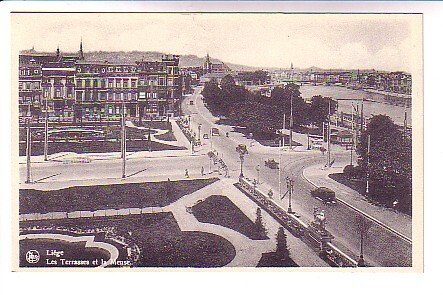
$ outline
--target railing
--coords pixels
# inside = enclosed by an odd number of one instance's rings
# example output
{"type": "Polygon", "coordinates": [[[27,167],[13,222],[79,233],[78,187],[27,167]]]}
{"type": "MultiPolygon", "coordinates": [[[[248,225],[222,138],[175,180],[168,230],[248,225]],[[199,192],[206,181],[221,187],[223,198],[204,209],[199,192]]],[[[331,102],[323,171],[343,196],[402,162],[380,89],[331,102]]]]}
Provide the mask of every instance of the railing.
{"type": "Polygon", "coordinates": [[[333,236],[320,234],[317,230],[304,222],[299,218],[286,212],[287,211],[254,185],[252,181],[244,177],[240,177],[239,180],[238,187],[255,202],[272,216],[293,235],[303,241],[309,246],[319,252],[319,256],[329,264],[332,266],[343,267],[357,267],[357,262],[335,246],[329,241],[333,236]]]}

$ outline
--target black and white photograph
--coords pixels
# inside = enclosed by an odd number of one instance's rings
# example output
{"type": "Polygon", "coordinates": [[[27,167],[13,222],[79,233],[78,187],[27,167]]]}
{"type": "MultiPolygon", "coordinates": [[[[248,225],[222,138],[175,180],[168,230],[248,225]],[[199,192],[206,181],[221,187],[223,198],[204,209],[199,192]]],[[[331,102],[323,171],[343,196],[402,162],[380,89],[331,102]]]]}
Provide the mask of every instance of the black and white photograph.
{"type": "Polygon", "coordinates": [[[422,37],[423,14],[417,13],[300,13],[60,12],[11,12],[12,93],[14,150],[17,172],[14,220],[17,224],[15,270],[74,269],[199,269],[230,268],[299,270],[306,268],[337,270],[384,269],[421,270],[423,241],[422,132],[423,106],[422,37]]]}

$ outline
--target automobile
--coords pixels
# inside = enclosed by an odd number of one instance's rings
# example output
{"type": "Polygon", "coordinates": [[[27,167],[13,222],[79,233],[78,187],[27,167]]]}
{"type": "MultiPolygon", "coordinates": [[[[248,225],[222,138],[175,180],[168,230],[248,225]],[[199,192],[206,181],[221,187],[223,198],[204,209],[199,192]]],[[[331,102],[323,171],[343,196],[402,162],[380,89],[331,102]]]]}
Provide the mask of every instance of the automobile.
{"type": "Polygon", "coordinates": [[[203,135],[203,139],[209,139],[209,135],[206,133],[204,134],[203,135]]]}
{"type": "Polygon", "coordinates": [[[265,166],[270,168],[271,169],[278,169],[278,165],[280,164],[273,159],[269,159],[265,161],[265,166]]]}
{"type": "Polygon", "coordinates": [[[212,128],[211,131],[212,136],[220,136],[220,133],[218,128],[212,128]]]}
{"type": "Polygon", "coordinates": [[[330,205],[336,204],[336,199],[335,192],[332,190],[326,187],[319,187],[311,191],[311,196],[321,201],[326,204],[332,204],[330,205]]]}
{"type": "Polygon", "coordinates": [[[192,99],[190,102],[190,105],[194,105],[194,101],[192,99]]]}

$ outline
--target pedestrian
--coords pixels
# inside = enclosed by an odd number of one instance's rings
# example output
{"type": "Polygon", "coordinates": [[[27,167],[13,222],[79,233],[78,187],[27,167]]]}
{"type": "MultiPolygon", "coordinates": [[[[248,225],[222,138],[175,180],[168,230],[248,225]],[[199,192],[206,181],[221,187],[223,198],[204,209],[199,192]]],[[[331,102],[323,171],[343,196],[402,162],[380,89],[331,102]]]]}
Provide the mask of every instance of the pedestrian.
{"type": "Polygon", "coordinates": [[[202,165],[201,170],[201,174],[203,177],[204,173],[204,168],[202,165]]]}
{"type": "Polygon", "coordinates": [[[273,192],[271,188],[268,193],[269,198],[272,199],[273,195],[273,192]]]}
{"type": "Polygon", "coordinates": [[[189,178],[189,174],[188,169],[185,169],[185,177],[188,178],[189,178]]]}

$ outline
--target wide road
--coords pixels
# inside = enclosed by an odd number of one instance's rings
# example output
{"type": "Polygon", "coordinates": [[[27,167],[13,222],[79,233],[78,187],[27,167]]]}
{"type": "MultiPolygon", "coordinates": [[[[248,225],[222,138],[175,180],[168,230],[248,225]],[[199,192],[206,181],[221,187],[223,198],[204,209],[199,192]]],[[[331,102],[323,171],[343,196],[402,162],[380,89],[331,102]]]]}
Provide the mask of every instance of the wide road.
{"type": "MultiPolygon", "coordinates": [[[[286,192],[284,180],[287,176],[294,178],[295,182],[295,191],[292,206],[293,210],[305,221],[313,220],[313,208],[317,207],[326,211],[327,223],[327,229],[336,237],[332,242],[356,260],[360,252],[360,233],[357,228],[356,217],[359,213],[341,203],[334,206],[328,206],[310,196],[313,186],[303,178],[302,172],[305,167],[320,163],[325,163],[325,158],[318,151],[285,151],[282,155],[282,191],[286,192]]],[[[194,94],[183,101],[182,108],[184,115],[191,115],[191,128],[197,132],[198,127],[201,123],[201,134],[206,133],[210,135],[210,127],[216,127],[220,129],[221,136],[213,136],[203,142],[206,147],[216,150],[230,169],[232,177],[238,175],[240,170],[240,161],[235,149],[239,143],[243,143],[250,147],[251,140],[247,139],[241,134],[233,131],[232,126],[220,125],[216,124],[218,118],[214,118],[204,105],[200,93],[202,88],[197,88],[194,94]],[[229,132],[230,136],[226,138],[225,133],[229,132]],[[189,104],[192,99],[193,105],[189,104]]],[[[369,220],[372,225],[364,242],[364,256],[367,263],[372,266],[412,266],[412,245],[385,228],[369,220]]],[[[245,158],[244,173],[247,178],[260,178],[261,187],[272,187],[274,194],[274,199],[284,207],[289,206],[286,198],[282,200],[278,197],[279,187],[278,169],[274,170],[265,167],[264,161],[269,158],[279,159],[279,153],[278,148],[249,148],[249,154],[245,158]],[[260,166],[259,172],[255,169],[260,166]]],[[[339,161],[339,158],[349,156],[342,153],[334,153],[332,157],[339,161]]]]}

